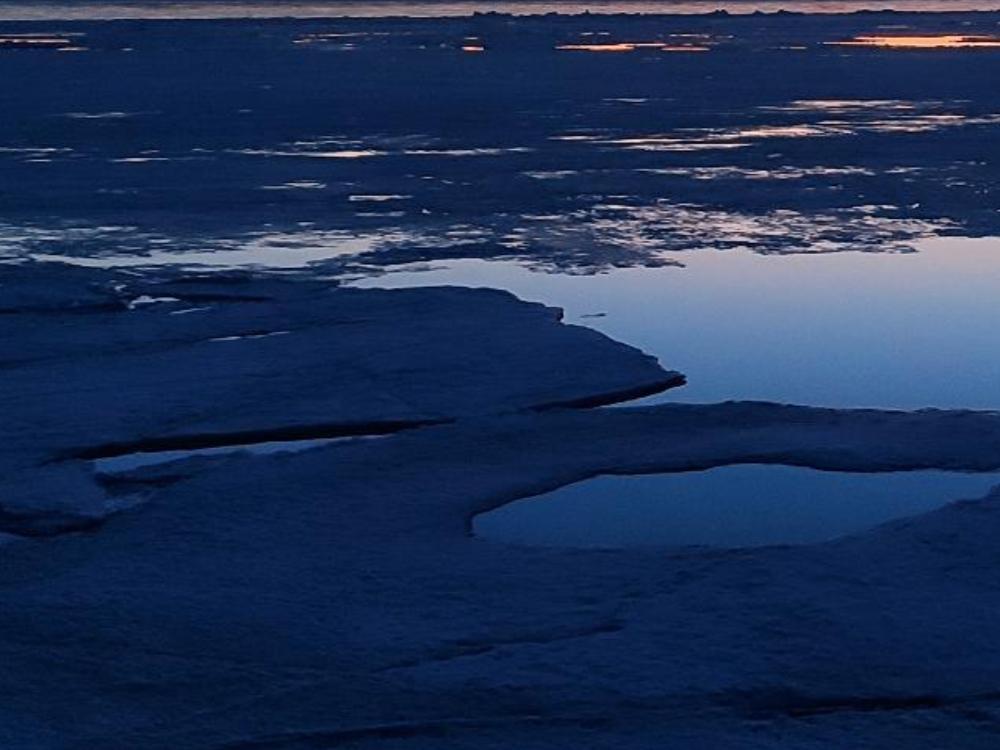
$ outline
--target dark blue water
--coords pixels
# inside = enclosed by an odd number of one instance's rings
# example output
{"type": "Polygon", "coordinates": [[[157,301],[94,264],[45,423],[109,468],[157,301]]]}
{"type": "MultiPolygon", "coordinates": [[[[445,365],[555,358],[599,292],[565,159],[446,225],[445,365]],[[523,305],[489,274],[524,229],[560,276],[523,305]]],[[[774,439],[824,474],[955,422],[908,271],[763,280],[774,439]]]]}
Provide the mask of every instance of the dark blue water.
{"type": "Polygon", "coordinates": [[[600,477],[564,487],[551,493],[517,501],[475,518],[474,532],[483,539],[523,545],[567,547],[664,547],[698,545],[732,547],[819,542],[867,529],[885,521],[926,512],[954,500],[979,498],[1000,482],[1000,474],[963,474],[935,471],[876,474],[823,472],[795,467],[746,465],[719,468],[702,472],[626,477],[600,477]]]}

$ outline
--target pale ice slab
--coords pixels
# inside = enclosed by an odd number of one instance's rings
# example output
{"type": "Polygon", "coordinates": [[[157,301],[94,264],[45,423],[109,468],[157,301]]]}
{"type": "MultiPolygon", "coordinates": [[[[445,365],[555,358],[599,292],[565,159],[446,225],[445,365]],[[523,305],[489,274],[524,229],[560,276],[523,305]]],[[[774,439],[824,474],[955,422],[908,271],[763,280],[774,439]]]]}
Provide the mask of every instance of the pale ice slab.
{"type": "Polygon", "coordinates": [[[9,447],[1,457],[4,478],[0,483],[0,528],[39,533],[95,521],[97,488],[83,485],[76,496],[66,477],[86,475],[83,460],[137,452],[390,432],[400,428],[482,414],[570,405],[599,405],[659,391],[683,383],[683,376],[664,369],[651,357],[589,329],[560,323],[560,310],[522,302],[505,292],[451,288],[394,291],[339,289],[335,283],[258,278],[245,274],[216,277],[182,277],[160,282],[48,264],[6,267],[0,299],[10,334],[0,343],[2,434],[9,447]],[[35,526],[35,515],[45,516],[43,528],[35,526]],[[74,502],[86,499],[76,518],[74,502]]]}

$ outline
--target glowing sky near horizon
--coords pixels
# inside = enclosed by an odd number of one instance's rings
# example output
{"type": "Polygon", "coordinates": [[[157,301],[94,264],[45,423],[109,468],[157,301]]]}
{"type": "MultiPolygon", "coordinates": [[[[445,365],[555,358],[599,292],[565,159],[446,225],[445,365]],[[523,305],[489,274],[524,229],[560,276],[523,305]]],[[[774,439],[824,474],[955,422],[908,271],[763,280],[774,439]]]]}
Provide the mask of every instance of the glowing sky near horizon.
{"type": "Polygon", "coordinates": [[[161,0],[71,2],[67,0],[0,0],[0,21],[25,20],[81,20],[163,18],[191,19],[296,17],[300,18],[408,16],[414,17],[463,16],[490,11],[526,15],[552,13],[658,13],[701,14],[721,9],[734,14],[785,10],[800,12],[847,13],[860,10],[935,11],[961,12],[966,11],[1000,10],[1000,1],[980,0],[678,0],[620,0],[616,2],[589,2],[585,0],[503,0],[499,2],[475,0],[284,0],[265,2],[258,0],[203,0],[180,2],[161,0]]]}

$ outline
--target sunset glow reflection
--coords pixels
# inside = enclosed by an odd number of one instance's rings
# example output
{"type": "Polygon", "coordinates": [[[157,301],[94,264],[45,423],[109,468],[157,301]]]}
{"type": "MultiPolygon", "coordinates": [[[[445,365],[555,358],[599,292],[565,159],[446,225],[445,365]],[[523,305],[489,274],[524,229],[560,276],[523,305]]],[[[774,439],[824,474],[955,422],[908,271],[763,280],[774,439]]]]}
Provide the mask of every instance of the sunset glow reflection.
{"type": "Polygon", "coordinates": [[[581,43],[556,45],[555,49],[561,51],[576,51],[610,53],[632,52],[641,49],[652,49],[665,52],[705,52],[710,51],[710,47],[702,45],[673,44],[662,42],[624,42],[612,43],[581,43]]]}
{"type": "Polygon", "coordinates": [[[1000,38],[985,36],[944,35],[904,36],[873,35],[869,36],[863,35],[847,40],[829,42],[825,44],[836,46],[854,46],[908,49],[974,48],[1000,48],[1000,38]]]}

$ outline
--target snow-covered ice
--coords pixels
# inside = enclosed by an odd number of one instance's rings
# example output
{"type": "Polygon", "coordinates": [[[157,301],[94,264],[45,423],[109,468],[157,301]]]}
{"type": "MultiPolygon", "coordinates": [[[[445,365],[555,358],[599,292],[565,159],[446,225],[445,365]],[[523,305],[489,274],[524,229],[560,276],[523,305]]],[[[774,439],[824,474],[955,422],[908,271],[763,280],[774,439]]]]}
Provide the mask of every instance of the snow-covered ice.
{"type": "Polygon", "coordinates": [[[548,408],[555,402],[595,403],[637,388],[667,387],[677,378],[637,351],[582,328],[559,324],[556,311],[495,292],[449,288],[386,292],[338,289],[320,281],[241,276],[163,280],[33,265],[20,267],[19,310],[4,315],[19,336],[4,352],[5,429],[18,450],[4,452],[6,495],[37,513],[5,516],[6,527],[54,537],[9,541],[1,549],[1,735],[7,748],[282,748],[342,746],[510,747],[649,747],[654,744],[779,747],[885,745],[987,747],[992,740],[1000,657],[993,631],[1000,504],[995,494],[822,545],[675,553],[530,549],[483,542],[469,533],[475,514],[591,476],[687,470],[743,463],[776,463],[835,471],[1000,470],[1000,414],[985,412],[838,410],[751,403],[606,409],[548,408]],[[138,446],[190,446],[246,436],[386,424],[439,422],[376,440],[332,443],[299,453],[190,459],[95,482],[84,460],[138,446]],[[220,346],[200,343],[220,332],[280,324],[293,334],[220,346]],[[307,387],[281,379],[274,369],[310,375],[321,362],[328,364],[307,387]],[[180,300],[129,309],[128,301],[143,293],[180,300]],[[356,341],[376,335],[383,346],[364,360],[356,341]],[[169,316],[169,307],[210,304],[200,315],[169,316]],[[215,352],[245,347],[247,353],[213,367],[215,352]],[[169,376],[142,391],[132,386],[157,372],[169,376]],[[515,334],[521,355],[504,345],[515,334]]]}
{"type": "MultiPolygon", "coordinates": [[[[249,275],[173,278],[158,282],[31,262],[6,269],[6,283],[17,290],[6,306],[10,334],[0,348],[5,443],[0,494],[0,525],[4,530],[41,533],[76,524],[70,477],[86,471],[78,466],[87,460],[137,452],[386,432],[486,413],[608,403],[654,393],[683,383],[683,375],[662,369],[653,358],[586,328],[560,324],[560,310],[521,302],[505,292],[447,287],[397,291],[344,289],[328,282],[255,279],[249,275]],[[195,315],[168,314],[207,301],[211,307],[195,315]],[[154,305],[135,305],[147,299],[162,300],[154,305]]],[[[80,522],[89,525],[96,514],[92,488],[81,487],[80,522]]]]}

